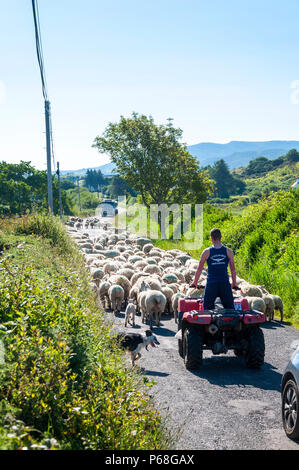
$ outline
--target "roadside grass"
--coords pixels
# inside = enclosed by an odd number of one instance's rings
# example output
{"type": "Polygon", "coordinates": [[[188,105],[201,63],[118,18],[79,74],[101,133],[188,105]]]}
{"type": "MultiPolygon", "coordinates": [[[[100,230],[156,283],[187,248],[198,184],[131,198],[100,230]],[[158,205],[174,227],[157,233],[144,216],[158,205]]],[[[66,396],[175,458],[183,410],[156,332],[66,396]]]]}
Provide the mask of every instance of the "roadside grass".
{"type": "Polygon", "coordinates": [[[4,350],[4,360],[0,364],[0,449],[110,449],[117,450],[168,449],[172,446],[174,433],[168,431],[167,420],[154,407],[148,391],[155,384],[128,367],[126,360],[114,339],[89,285],[89,278],[80,252],[70,239],[64,227],[54,217],[33,215],[28,217],[0,221],[0,239],[4,252],[0,258],[0,340],[4,350]]]}

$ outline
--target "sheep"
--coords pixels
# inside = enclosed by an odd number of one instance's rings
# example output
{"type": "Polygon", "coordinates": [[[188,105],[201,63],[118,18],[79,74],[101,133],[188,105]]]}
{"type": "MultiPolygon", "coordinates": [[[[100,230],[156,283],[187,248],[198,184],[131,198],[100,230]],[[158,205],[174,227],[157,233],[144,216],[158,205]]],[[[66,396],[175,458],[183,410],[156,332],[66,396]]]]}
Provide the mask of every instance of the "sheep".
{"type": "Polygon", "coordinates": [[[129,299],[128,302],[125,313],[125,326],[126,328],[128,323],[131,324],[130,320],[132,320],[132,326],[135,326],[135,322],[136,306],[133,302],[133,299],[129,299]]]}
{"type": "Polygon", "coordinates": [[[174,283],[178,282],[178,278],[175,274],[171,273],[169,273],[162,276],[162,281],[166,283],[167,284],[174,283]]]}
{"type": "Polygon", "coordinates": [[[162,286],[161,291],[161,292],[165,295],[166,299],[165,313],[169,314],[173,313],[172,302],[173,290],[167,286],[162,286]]]}
{"type": "Polygon", "coordinates": [[[183,272],[184,278],[186,283],[190,284],[194,279],[195,278],[196,270],[193,270],[189,268],[183,272]]]}
{"type": "Polygon", "coordinates": [[[259,297],[249,296],[247,296],[248,303],[251,310],[255,310],[264,313],[266,312],[266,307],[265,303],[263,299],[259,297]]]}
{"type": "Polygon", "coordinates": [[[97,285],[98,285],[100,281],[104,276],[104,271],[102,269],[98,268],[97,269],[93,269],[92,272],[92,279],[94,279],[95,280],[97,285]]]}
{"type": "Polygon", "coordinates": [[[145,258],[146,263],[150,265],[158,265],[157,259],[156,259],[152,257],[149,257],[145,258]]]}
{"type": "Polygon", "coordinates": [[[184,297],[185,296],[181,293],[174,293],[171,299],[172,305],[172,309],[174,313],[174,317],[175,323],[178,323],[178,303],[179,299],[184,297]]]}
{"type": "Polygon", "coordinates": [[[151,277],[147,277],[145,283],[151,288],[149,289],[161,291],[162,287],[159,279],[155,278],[152,275],[151,277]]]}
{"type": "Polygon", "coordinates": [[[153,314],[155,317],[156,327],[160,327],[160,315],[164,312],[166,304],[166,299],[165,295],[161,292],[156,290],[147,290],[144,298],[145,304],[146,313],[149,319],[150,330],[151,328],[152,330],[153,314]]]}
{"type": "Polygon", "coordinates": [[[152,241],[152,240],[147,238],[139,237],[141,238],[137,238],[136,243],[137,246],[142,248],[146,245],[153,242],[152,241]]]}
{"type": "Polygon", "coordinates": [[[110,276],[109,281],[112,284],[120,285],[123,289],[124,293],[124,299],[126,303],[129,297],[129,293],[131,288],[131,284],[129,280],[123,275],[118,274],[114,274],[110,276]]]}
{"type": "Polygon", "coordinates": [[[186,296],[189,297],[197,297],[201,296],[204,292],[204,287],[196,288],[190,288],[188,287],[186,291],[186,296]]]}
{"type": "Polygon", "coordinates": [[[144,274],[145,273],[152,274],[156,274],[161,275],[162,273],[161,269],[156,265],[152,264],[148,264],[150,265],[146,265],[143,269],[144,274]]]}
{"type": "Polygon", "coordinates": [[[280,314],[280,320],[282,323],[283,319],[283,303],[281,297],[277,295],[272,295],[273,301],[274,301],[275,309],[275,310],[279,310],[280,314]]]}
{"type": "Polygon", "coordinates": [[[124,290],[121,285],[114,284],[109,288],[108,292],[109,298],[112,308],[112,309],[115,314],[120,312],[122,303],[124,299],[124,290]]]}
{"type": "Polygon", "coordinates": [[[131,279],[131,284],[132,286],[140,279],[138,278],[144,277],[144,278],[150,275],[149,273],[143,272],[138,272],[134,274],[131,279]]]}
{"type": "Polygon", "coordinates": [[[125,265],[120,269],[118,270],[117,274],[122,275],[123,275],[129,280],[131,279],[134,274],[134,270],[128,267],[125,267],[125,265]]]}
{"type": "Polygon", "coordinates": [[[151,243],[148,243],[144,245],[143,247],[143,251],[146,255],[147,254],[154,248],[154,245],[151,243]]]}
{"type": "Polygon", "coordinates": [[[144,268],[148,265],[146,261],[144,260],[139,260],[141,261],[137,261],[134,265],[134,269],[135,268],[139,270],[142,270],[144,268]]]}
{"type": "Polygon", "coordinates": [[[108,308],[111,309],[111,304],[108,292],[111,285],[109,282],[105,281],[104,281],[100,283],[98,290],[99,295],[101,303],[104,309],[106,308],[106,303],[107,301],[108,308]]]}
{"type": "Polygon", "coordinates": [[[265,312],[266,316],[266,319],[269,321],[273,320],[274,316],[275,306],[274,300],[272,296],[272,295],[263,293],[263,295],[262,297],[265,303],[266,308],[265,312]]]}
{"type": "Polygon", "coordinates": [[[255,285],[251,285],[247,283],[242,283],[240,284],[241,290],[241,295],[244,297],[258,297],[262,298],[263,293],[260,287],[259,287],[255,285]]]}
{"type": "Polygon", "coordinates": [[[177,256],[177,258],[175,259],[179,260],[182,265],[185,265],[187,261],[191,259],[192,258],[188,255],[183,255],[185,254],[177,256]]]}
{"type": "Polygon", "coordinates": [[[116,262],[105,262],[105,264],[103,266],[103,270],[105,274],[109,273],[108,274],[118,271],[119,267],[119,264],[116,262]]]}

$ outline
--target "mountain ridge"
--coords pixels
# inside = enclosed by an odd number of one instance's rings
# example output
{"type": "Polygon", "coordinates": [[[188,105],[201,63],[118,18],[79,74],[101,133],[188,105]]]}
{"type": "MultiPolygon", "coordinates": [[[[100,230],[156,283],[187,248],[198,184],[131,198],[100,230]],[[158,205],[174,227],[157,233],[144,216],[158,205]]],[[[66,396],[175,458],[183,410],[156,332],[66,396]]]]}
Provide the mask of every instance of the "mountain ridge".
{"type": "MultiPolygon", "coordinates": [[[[213,165],[217,160],[224,159],[228,165],[230,169],[235,169],[246,165],[253,159],[262,156],[273,159],[285,154],[290,150],[294,148],[299,151],[299,141],[292,140],[288,141],[282,140],[272,140],[270,141],[233,141],[223,144],[208,142],[204,142],[187,146],[188,151],[198,159],[201,166],[213,165]]],[[[65,170],[60,172],[64,175],[69,174],[82,175],[86,174],[87,169],[101,170],[104,176],[113,175],[114,164],[111,162],[96,167],[88,168],[83,168],[79,170],[65,170]]]]}

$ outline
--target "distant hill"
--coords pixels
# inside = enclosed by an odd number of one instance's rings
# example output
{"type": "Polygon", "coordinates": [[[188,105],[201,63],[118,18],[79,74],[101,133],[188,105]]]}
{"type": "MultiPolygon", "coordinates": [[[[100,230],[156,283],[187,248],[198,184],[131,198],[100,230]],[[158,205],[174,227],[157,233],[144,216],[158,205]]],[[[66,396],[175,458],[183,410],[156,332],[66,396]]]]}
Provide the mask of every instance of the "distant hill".
{"type": "MultiPolygon", "coordinates": [[[[230,169],[233,169],[245,166],[253,159],[259,156],[264,156],[270,159],[274,159],[282,155],[286,154],[289,150],[294,148],[299,150],[299,141],[273,141],[257,142],[233,141],[226,144],[206,143],[201,143],[188,146],[188,151],[193,155],[197,157],[201,166],[211,165],[220,159],[224,159],[228,165],[230,169]]],[[[91,169],[100,169],[104,175],[111,175],[115,166],[113,163],[108,163],[91,169]]],[[[87,167],[79,170],[70,170],[60,172],[64,175],[68,174],[79,175],[86,175],[87,167]]]]}
{"type": "Polygon", "coordinates": [[[108,163],[103,165],[95,167],[89,168],[84,168],[77,170],[67,170],[61,171],[61,174],[65,176],[66,175],[76,175],[78,176],[85,175],[88,169],[96,170],[100,169],[103,175],[106,176],[114,175],[113,170],[116,166],[112,163],[108,163]]]}
{"type": "Polygon", "coordinates": [[[257,142],[233,141],[226,144],[204,143],[188,146],[188,151],[193,155],[197,157],[201,166],[211,165],[220,159],[224,159],[230,168],[232,169],[245,166],[249,163],[249,161],[259,156],[264,156],[270,159],[273,159],[285,154],[291,149],[295,148],[295,149],[299,150],[299,141],[275,141],[257,142]]]}

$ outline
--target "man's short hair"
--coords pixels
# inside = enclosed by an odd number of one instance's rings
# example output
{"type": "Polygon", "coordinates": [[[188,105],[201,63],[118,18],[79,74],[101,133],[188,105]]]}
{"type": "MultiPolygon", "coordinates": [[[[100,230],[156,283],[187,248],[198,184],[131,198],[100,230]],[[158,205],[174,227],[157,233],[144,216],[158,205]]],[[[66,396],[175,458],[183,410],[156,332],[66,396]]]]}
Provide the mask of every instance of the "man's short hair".
{"type": "Polygon", "coordinates": [[[216,228],[214,228],[210,231],[210,235],[213,240],[220,240],[222,235],[221,236],[221,232],[220,229],[216,228]]]}

